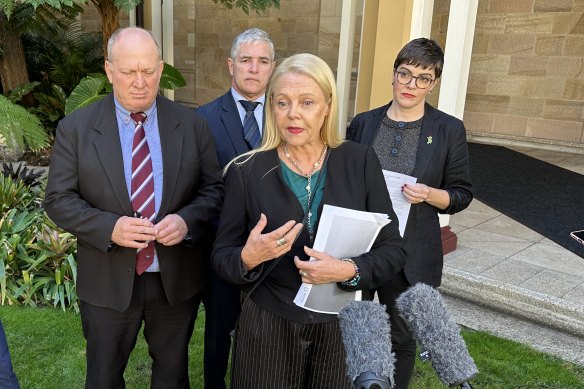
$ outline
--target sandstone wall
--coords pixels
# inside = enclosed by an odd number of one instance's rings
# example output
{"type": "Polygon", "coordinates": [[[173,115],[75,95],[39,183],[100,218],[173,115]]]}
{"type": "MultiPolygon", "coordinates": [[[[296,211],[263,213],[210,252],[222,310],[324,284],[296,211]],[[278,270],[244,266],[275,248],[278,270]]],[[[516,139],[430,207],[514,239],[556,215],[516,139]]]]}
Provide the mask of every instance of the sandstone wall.
{"type": "MultiPolygon", "coordinates": [[[[464,118],[467,129],[471,135],[584,148],[584,0],[479,0],[479,4],[464,118]]],[[[433,36],[444,43],[447,26],[447,16],[450,0],[436,0],[433,30],[433,36]]]]}

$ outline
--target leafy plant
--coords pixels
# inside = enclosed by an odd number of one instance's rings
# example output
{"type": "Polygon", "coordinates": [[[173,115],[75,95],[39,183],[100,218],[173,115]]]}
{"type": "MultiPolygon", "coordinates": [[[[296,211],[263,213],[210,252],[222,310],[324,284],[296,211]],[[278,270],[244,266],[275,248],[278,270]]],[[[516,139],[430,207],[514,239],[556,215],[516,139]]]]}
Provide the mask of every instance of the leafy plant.
{"type": "Polygon", "coordinates": [[[107,88],[111,89],[111,85],[108,80],[105,74],[93,74],[86,77],[74,88],[70,96],[66,99],[65,110],[66,116],[75,110],[88,105],[101,99],[107,95],[107,88]]]}
{"type": "Polygon", "coordinates": [[[66,96],[64,90],[58,85],[52,84],[47,86],[44,90],[33,93],[34,98],[38,102],[38,106],[29,109],[29,111],[39,117],[47,132],[53,133],[52,129],[56,128],[58,121],[65,116],[65,108],[66,96]]]}
{"type": "Polygon", "coordinates": [[[48,137],[39,119],[24,108],[10,101],[7,97],[0,95],[0,134],[6,141],[8,147],[13,148],[17,146],[21,148],[27,147],[34,151],[40,150],[48,145],[48,137]]]}
{"type": "Polygon", "coordinates": [[[7,97],[11,101],[15,103],[19,101],[25,96],[32,92],[35,88],[41,84],[40,82],[36,81],[25,84],[24,84],[17,87],[10,91],[10,92],[7,97]]]}
{"type": "Polygon", "coordinates": [[[4,170],[8,173],[0,175],[0,210],[3,215],[0,219],[0,304],[43,306],[49,305],[78,311],[78,299],[76,293],[76,241],[73,236],[57,227],[47,216],[41,206],[45,179],[39,180],[36,172],[19,167],[16,171],[10,166],[5,165],[4,170]]]}
{"type": "Polygon", "coordinates": [[[27,210],[33,209],[39,204],[35,204],[37,197],[34,192],[21,181],[14,180],[10,177],[1,176],[0,179],[0,211],[3,215],[7,212],[13,209],[22,210],[27,210]]]}
{"type": "Polygon", "coordinates": [[[3,305],[6,300],[12,303],[18,303],[19,288],[24,281],[20,278],[21,272],[22,262],[28,259],[27,247],[34,240],[35,226],[41,213],[39,210],[31,212],[26,210],[22,211],[12,207],[10,211],[6,212],[0,221],[0,301],[3,305]]]}
{"type": "MultiPolygon", "coordinates": [[[[67,0],[55,7],[58,2],[51,0],[46,4],[42,1],[35,0],[31,1],[17,0],[1,0],[0,5],[0,24],[1,46],[5,55],[2,59],[3,64],[0,68],[0,80],[4,94],[20,85],[30,83],[22,40],[22,34],[31,30],[38,30],[48,37],[55,36],[56,32],[52,29],[55,20],[64,16],[72,19],[83,10],[75,1],[67,0]]],[[[25,106],[33,106],[32,96],[25,98],[25,106]]]]}
{"type": "Polygon", "coordinates": [[[76,292],[76,275],[77,271],[75,258],[73,254],[75,250],[75,240],[72,235],[57,228],[47,217],[43,223],[42,227],[35,236],[35,241],[29,245],[30,249],[38,255],[34,262],[30,262],[27,271],[29,277],[23,277],[29,290],[36,292],[42,287],[42,302],[52,302],[55,307],[59,305],[64,311],[68,307],[72,307],[75,311],[79,310],[76,292]]]}
{"type": "Polygon", "coordinates": [[[265,12],[268,8],[272,7],[279,8],[280,0],[212,0],[216,3],[221,3],[225,8],[230,9],[234,7],[241,8],[247,15],[252,10],[256,11],[257,13],[261,12],[265,12]]]}
{"type": "Polygon", "coordinates": [[[44,173],[39,170],[30,169],[26,166],[24,164],[20,164],[15,168],[12,162],[6,162],[2,164],[2,170],[1,174],[5,177],[9,177],[16,182],[20,181],[26,186],[31,188],[40,185],[40,179],[44,173]]]}
{"type": "Polygon", "coordinates": [[[182,75],[179,70],[168,64],[164,62],[164,66],[159,85],[161,89],[167,89],[172,90],[180,88],[186,86],[186,81],[182,75]]]}
{"type": "Polygon", "coordinates": [[[61,87],[68,96],[73,88],[84,76],[90,73],[103,71],[103,57],[100,34],[93,32],[84,32],[79,21],[63,18],[54,23],[53,32],[49,37],[40,29],[28,31],[22,35],[28,69],[31,79],[42,81],[47,84],[55,84],[61,87]]]}

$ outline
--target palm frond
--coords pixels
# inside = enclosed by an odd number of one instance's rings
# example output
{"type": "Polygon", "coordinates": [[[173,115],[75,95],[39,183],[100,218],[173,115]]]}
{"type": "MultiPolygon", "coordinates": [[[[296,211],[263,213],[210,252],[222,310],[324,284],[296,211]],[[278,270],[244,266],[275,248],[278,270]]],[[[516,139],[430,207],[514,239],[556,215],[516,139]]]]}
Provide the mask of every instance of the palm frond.
{"type": "Polygon", "coordinates": [[[10,20],[10,16],[11,17],[15,7],[16,7],[16,3],[15,0],[0,0],[0,11],[3,11],[10,20]]]}
{"type": "Polygon", "coordinates": [[[26,146],[33,151],[42,149],[48,145],[48,136],[39,119],[34,115],[28,112],[25,108],[13,103],[7,98],[0,94],[0,134],[6,141],[8,147],[15,144],[23,148],[26,146]]]}

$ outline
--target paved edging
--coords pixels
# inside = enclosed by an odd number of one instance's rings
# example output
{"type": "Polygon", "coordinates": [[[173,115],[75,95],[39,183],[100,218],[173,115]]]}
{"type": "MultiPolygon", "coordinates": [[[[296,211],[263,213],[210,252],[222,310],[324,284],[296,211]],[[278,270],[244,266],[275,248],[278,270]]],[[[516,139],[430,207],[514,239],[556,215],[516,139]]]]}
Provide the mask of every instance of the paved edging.
{"type": "Polygon", "coordinates": [[[449,294],[468,301],[482,305],[561,330],[574,335],[584,336],[584,305],[574,303],[521,288],[502,283],[492,279],[476,275],[446,266],[443,273],[442,284],[439,289],[442,293],[449,294]]]}

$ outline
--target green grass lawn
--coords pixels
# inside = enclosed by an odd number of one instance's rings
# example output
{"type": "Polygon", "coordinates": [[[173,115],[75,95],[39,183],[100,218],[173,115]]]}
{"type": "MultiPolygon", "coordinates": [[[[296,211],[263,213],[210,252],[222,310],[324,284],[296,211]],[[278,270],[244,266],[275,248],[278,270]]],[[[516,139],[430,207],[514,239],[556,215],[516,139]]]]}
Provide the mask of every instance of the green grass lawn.
{"type": "MultiPolygon", "coordinates": [[[[84,345],[79,316],[72,313],[66,313],[56,309],[41,309],[0,306],[0,316],[6,331],[15,370],[23,389],[68,389],[83,388],[85,370],[84,345]]],[[[503,388],[548,389],[584,388],[584,367],[574,365],[538,352],[517,343],[494,337],[484,333],[464,329],[463,335],[480,372],[472,382],[476,389],[499,389],[503,388]]],[[[150,361],[144,340],[141,336],[126,371],[127,389],[140,389],[149,387],[150,361]]],[[[202,342],[204,323],[204,311],[201,310],[190,348],[190,376],[192,385],[196,388],[202,388],[202,342]]],[[[410,387],[416,389],[446,388],[438,380],[430,365],[418,361],[410,387]]]]}

